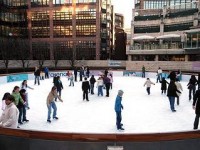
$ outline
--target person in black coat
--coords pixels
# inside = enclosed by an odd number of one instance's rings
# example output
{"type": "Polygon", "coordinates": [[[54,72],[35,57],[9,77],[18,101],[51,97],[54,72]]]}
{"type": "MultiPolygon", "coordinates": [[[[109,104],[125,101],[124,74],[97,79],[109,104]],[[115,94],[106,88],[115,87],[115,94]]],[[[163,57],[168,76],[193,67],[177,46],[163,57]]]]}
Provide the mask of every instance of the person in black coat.
{"type": "Polygon", "coordinates": [[[90,91],[93,96],[94,92],[94,85],[96,81],[96,78],[95,80],[94,75],[92,75],[90,79],[90,91]]]}
{"type": "Polygon", "coordinates": [[[191,100],[192,96],[193,95],[193,98],[196,90],[196,88],[197,80],[195,76],[196,75],[191,75],[191,77],[188,84],[187,84],[189,91],[189,100],[191,100]],[[193,91],[193,94],[192,93],[193,91]]]}
{"type": "Polygon", "coordinates": [[[106,97],[109,97],[110,83],[110,78],[106,76],[104,78],[104,82],[106,89],[106,97]]]}
{"type": "Polygon", "coordinates": [[[199,120],[200,114],[200,89],[198,89],[195,94],[193,98],[193,109],[195,109],[195,113],[196,115],[194,123],[194,129],[198,129],[199,120]]]}
{"type": "Polygon", "coordinates": [[[86,100],[89,101],[88,96],[88,92],[90,89],[89,81],[87,81],[87,77],[85,77],[83,82],[82,83],[83,99],[84,101],[86,97],[86,100]]]}
{"type": "Polygon", "coordinates": [[[174,80],[175,82],[176,78],[176,72],[175,71],[171,71],[169,75],[168,74],[168,78],[170,78],[170,80],[174,80]]]}
{"type": "Polygon", "coordinates": [[[160,82],[161,84],[161,88],[162,94],[164,94],[162,93],[166,94],[167,86],[167,84],[170,84],[165,80],[164,76],[160,82]]]}
{"type": "Polygon", "coordinates": [[[77,82],[77,68],[75,66],[74,71],[75,82],[77,82]]]}
{"type": "MultiPolygon", "coordinates": [[[[55,85],[57,89],[57,92],[61,99],[61,92],[63,88],[62,81],[60,80],[60,76],[58,76],[56,82],[55,80],[55,85]]],[[[57,99],[58,98],[55,98],[55,102],[57,99]]]]}
{"type": "Polygon", "coordinates": [[[34,74],[35,78],[35,84],[34,82],[35,86],[37,81],[38,85],[40,85],[40,69],[36,67],[35,68],[34,74]]]}
{"type": "Polygon", "coordinates": [[[171,80],[169,86],[168,85],[167,95],[170,103],[170,107],[172,111],[172,112],[176,112],[174,105],[175,101],[175,97],[177,97],[177,93],[175,92],[181,93],[177,88],[174,80],[171,80]]]}

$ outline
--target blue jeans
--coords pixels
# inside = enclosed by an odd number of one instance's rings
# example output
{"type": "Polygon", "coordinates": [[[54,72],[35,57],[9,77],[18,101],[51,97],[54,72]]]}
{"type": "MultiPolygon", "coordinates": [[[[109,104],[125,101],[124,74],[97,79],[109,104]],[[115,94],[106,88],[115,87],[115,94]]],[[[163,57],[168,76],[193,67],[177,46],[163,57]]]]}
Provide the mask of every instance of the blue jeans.
{"type": "Polygon", "coordinates": [[[38,85],[40,85],[40,78],[39,80],[40,76],[35,76],[35,83],[34,83],[35,85],[37,81],[38,85]]]}
{"type": "Polygon", "coordinates": [[[121,119],[122,121],[121,110],[120,112],[116,112],[116,121],[117,129],[121,129],[121,119]]]}
{"type": "Polygon", "coordinates": [[[168,97],[170,103],[170,107],[173,112],[175,110],[174,105],[175,101],[175,97],[169,96],[168,97]]]}
{"type": "Polygon", "coordinates": [[[51,108],[53,108],[53,118],[56,117],[57,113],[57,108],[55,102],[53,100],[53,103],[52,101],[48,107],[48,116],[47,120],[50,120],[51,118],[51,108]]]}
{"type": "Polygon", "coordinates": [[[98,97],[99,95],[103,96],[103,86],[98,86],[98,97]]]}
{"type": "Polygon", "coordinates": [[[74,81],[72,80],[70,80],[70,85],[68,86],[74,86],[74,81]]]}

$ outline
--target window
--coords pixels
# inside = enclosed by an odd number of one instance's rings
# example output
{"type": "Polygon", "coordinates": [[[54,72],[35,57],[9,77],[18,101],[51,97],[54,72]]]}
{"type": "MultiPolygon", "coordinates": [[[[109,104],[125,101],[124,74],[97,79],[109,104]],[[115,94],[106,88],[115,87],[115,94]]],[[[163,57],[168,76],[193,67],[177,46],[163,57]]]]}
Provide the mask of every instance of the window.
{"type": "Polygon", "coordinates": [[[38,6],[43,7],[49,6],[49,0],[31,0],[31,7],[40,7],[38,6]]]}

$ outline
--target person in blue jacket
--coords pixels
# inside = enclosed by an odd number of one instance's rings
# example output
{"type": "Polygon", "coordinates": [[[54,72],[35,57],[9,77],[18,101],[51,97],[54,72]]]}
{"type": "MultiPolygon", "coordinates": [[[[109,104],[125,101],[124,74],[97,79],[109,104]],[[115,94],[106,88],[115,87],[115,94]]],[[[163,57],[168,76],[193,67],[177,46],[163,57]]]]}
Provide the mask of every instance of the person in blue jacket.
{"type": "Polygon", "coordinates": [[[119,130],[124,130],[124,128],[122,128],[123,124],[121,122],[122,119],[121,112],[123,108],[123,106],[121,102],[122,100],[122,96],[124,92],[121,90],[120,91],[119,89],[118,94],[116,98],[115,105],[116,119],[116,123],[118,131],[119,130]]]}

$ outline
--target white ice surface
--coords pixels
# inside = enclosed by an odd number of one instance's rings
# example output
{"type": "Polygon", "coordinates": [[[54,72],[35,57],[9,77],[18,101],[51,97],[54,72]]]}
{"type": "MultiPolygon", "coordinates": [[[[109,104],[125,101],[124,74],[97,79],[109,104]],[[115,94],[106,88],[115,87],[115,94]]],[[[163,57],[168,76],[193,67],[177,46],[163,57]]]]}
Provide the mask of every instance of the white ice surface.
{"type": "MultiPolygon", "coordinates": [[[[180,106],[174,105],[177,112],[173,113],[170,109],[169,101],[166,95],[160,93],[161,84],[157,83],[151,87],[151,95],[147,95],[146,89],[143,85],[146,79],[138,77],[114,77],[113,88],[110,92],[110,97],[105,97],[105,89],[104,92],[104,97],[97,97],[97,89],[95,86],[95,95],[89,95],[89,102],[82,100],[81,82],[75,82],[75,87],[69,87],[69,81],[64,77],[61,78],[64,88],[62,91],[62,98],[65,102],[56,102],[58,110],[57,112],[58,120],[52,120],[51,124],[47,123],[47,113],[46,98],[52,87],[52,78],[41,81],[41,86],[35,85],[32,79],[28,81],[28,85],[34,88],[34,90],[28,90],[29,98],[30,110],[27,110],[27,118],[31,121],[20,126],[22,129],[46,131],[84,133],[144,133],[175,132],[193,130],[193,122],[196,114],[192,108],[192,101],[188,101],[188,90],[185,82],[181,82],[184,89],[180,98],[180,106]],[[123,89],[124,93],[122,103],[124,107],[122,114],[122,122],[124,125],[125,131],[118,131],[116,128],[116,115],[114,109],[115,98],[119,89],[123,89]]],[[[11,92],[14,86],[16,85],[20,86],[21,82],[14,82],[0,85],[0,99],[5,92],[11,92]]],[[[155,78],[150,80],[155,82],[155,78]]],[[[0,109],[0,115],[2,112],[0,109]]]]}

